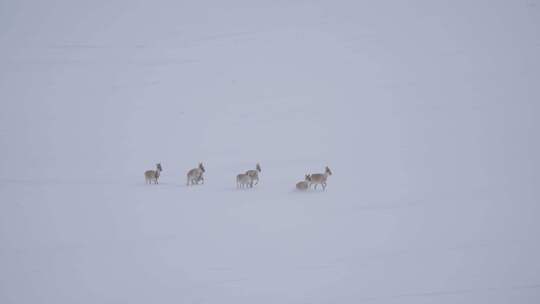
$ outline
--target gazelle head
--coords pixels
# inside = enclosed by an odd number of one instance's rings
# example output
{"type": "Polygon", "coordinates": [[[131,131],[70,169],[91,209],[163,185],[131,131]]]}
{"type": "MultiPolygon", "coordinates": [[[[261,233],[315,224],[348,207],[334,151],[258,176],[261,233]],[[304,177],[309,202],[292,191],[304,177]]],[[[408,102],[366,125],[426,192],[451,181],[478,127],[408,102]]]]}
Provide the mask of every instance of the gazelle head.
{"type": "Polygon", "coordinates": [[[329,175],[332,175],[332,173],[329,167],[327,166],[326,165],[325,172],[326,173],[329,175]]]}
{"type": "Polygon", "coordinates": [[[257,163],[256,166],[256,170],[259,172],[261,172],[261,168],[259,163],[257,163]]]}
{"type": "Polygon", "coordinates": [[[201,172],[205,172],[205,169],[202,162],[200,163],[199,164],[199,169],[200,169],[203,171],[201,172]]]}
{"type": "Polygon", "coordinates": [[[311,175],[307,174],[305,176],[305,181],[311,181],[311,175]]]}
{"type": "Polygon", "coordinates": [[[159,163],[155,165],[157,166],[156,167],[158,171],[162,171],[162,167],[160,163],[159,163]]]}

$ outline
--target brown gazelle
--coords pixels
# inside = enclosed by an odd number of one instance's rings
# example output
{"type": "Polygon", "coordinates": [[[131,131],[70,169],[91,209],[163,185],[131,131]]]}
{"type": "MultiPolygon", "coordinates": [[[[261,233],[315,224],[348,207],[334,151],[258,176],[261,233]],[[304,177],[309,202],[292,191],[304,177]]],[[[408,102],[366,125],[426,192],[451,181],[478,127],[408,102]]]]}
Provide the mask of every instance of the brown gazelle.
{"type": "Polygon", "coordinates": [[[202,163],[199,163],[199,164],[198,168],[191,169],[187,174],[187,186],[197,184],[202,181],[202,184],[204,184],[204,178],[203,174],[205,171],[205,169],[202,163]]]}
{"type": "Polygon", "coordinates": [[[245,174],[238,174],[236,178],[237,188],[253,187],[252,179],[247,173],[245,174]]]}
{"type": "Polygon", "coordinates": [[[332,173],[328,166],[326,166],[324,174],[320,173],[315,174],[311,174],[310,186],[312,185],[316,185],[314,186],[315,190],[319,184],[322,186],[322,187],[324,191],[327,185],[327,180],[328,176],[332,175],[332,173]]]}
{"type": "Polygon", "coordinates": [[[156,184],[158,184],[158,179],[159,179],[162,168],[160,163],[156,164],[156,170],[151,170],[145,171],[144,176],[145,174],[145,182],[149,184],[153,183],[152,182],[152,181],[156,184]]]}
{"type": "Polygon", "coordinates": [[[305,176],[305,180],[303,181],[301,181],[296,184],[296,189],[300,191],[307,191],[309,188],[309,183],[311,180],[311,176],[306,174],[305,176]]]}
{"type": "Polygon", "coordinates": [[[259,163],[256,164],[256,169],[254,170],[249,170],[244,174],[247,174],[251,179],[251,186],[253,186],[253,182],[257,182],[254,184],[257,185],[259,181],[259,173],[261,172],[261,168],[259,163]]]}

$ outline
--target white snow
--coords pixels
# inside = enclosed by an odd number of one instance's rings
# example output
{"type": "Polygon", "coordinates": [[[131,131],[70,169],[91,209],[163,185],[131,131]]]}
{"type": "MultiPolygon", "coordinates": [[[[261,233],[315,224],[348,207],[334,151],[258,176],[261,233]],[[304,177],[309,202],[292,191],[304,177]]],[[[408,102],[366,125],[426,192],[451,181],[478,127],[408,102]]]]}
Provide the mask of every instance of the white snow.
{"type": "Polygon", "coordinates": [[[540,106],[540,1],[512,1],[53,1],[5,0],[0,5],[0,303],[236,303],[540,303],[540,173],[539,114],[540,106]],[[326,191],[294,192],[294,185],[308,173],[322,172],[327,164],[333,171],[326,191]],[[261,162],[260,184],[252,189],[236,190],[235,175],[253,168],[261,162]],[[207,169],[205,186],[186,187],[186,172],[202,161],[207,169]],[[159,185],[144,185],[144,172],[160,161],[164,167],[159,185]]]}

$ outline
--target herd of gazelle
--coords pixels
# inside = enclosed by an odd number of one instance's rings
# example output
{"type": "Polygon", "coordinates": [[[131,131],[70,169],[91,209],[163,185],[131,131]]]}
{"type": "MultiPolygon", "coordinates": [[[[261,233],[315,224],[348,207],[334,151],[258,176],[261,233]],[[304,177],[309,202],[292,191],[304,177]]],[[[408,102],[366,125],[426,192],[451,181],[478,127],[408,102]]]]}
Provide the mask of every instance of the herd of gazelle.
{"type": "MultiPolygon", "coordinates": [[[[327,179],[332,173],[329,167],[325,167],[325,173],[306,174],[304,180],[297,183],[295,188],[300,191],[306,191],[310,189],[313,184],[315,190],[319,184],[325,191],[327,184],[327,179]]],[[[237,174],[236,181],[237,188],[251,188],[259,183],[259,173],[262,172],[260,165],[257,162],[255,169],[249,170],[244,173],[237,174]]],[[[204,184],[204,177],[205,169],[203,163],[199,163],[198,167],[188,171],[187,176],[187,186],[197,185],[200,183],[204,184]]],[[[156,166],[156,170],[149,170],[145,172],[145,181],[149,184],[157,184],[162,170],[162,166],[159,162],[156,166]]]]}

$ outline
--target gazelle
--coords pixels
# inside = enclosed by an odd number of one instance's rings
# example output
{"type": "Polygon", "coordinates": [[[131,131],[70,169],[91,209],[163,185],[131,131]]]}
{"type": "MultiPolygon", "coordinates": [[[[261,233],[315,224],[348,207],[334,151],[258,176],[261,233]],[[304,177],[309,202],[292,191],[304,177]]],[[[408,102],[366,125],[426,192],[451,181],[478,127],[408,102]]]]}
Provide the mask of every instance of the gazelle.
{"type": "Polygon", "coordinates": [[[305,180],[303,181],[301,181],[296,184],[296,189],[300,191],[307,191],[309,188],[309,183],[311,180],[311,176],[306,174],[305,176],[305,180]]]}
{"type": "Polygon", "coordinates": [[[237,188],[253,187],[253,184],[252,179],[247,173],[245,174],[238,174],[236,178],[237,188]]]}
{"type": "Polygon", "coordinates": [[[256,183],[254,184],[257,185],[259,181],[259,173],[261,172],[261,168],[259,163],[256,164],[256,169],[254,170],[249,170],[244,174],[246,174],[251,178],[252,184],[255,180],[256,183]]]}
{"type": "Polygon", "coordinates": [[[198,184],[201,180],[203,185],[204,183],[204,179],[203,174],[205,171],[205,169],[202,163],[199,163],[199,164],[198,168],[191,169],[187,174],[187,186],[197,184],[198,184]]]}
{"type": "Polygon", "coordinates": [[[319,184],[322,186],[322,187],[324,191],[327,185],[327,180],[328,176],[332,175],[332,173],[330,169],[326,165],[325,169],[325,173],[323,174],[319,173],[315,174],[311,174],[310,186],[312,185],[316,185],[314,186],[315,190],[319,184]]]}
{"type": "Polygon", "coordinates": [[[151,170],[145,171],[144,176],[145,174],[145,182],[149,184],[153,183],[152,182],[152,181],[156,184],[158,183],[158,179],[159,179],[162,168],[160,163],[156,164],[156,170],[151,170]]]}

